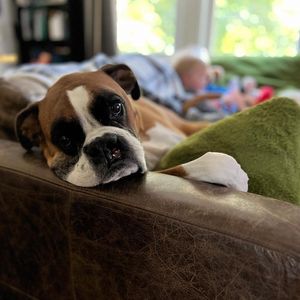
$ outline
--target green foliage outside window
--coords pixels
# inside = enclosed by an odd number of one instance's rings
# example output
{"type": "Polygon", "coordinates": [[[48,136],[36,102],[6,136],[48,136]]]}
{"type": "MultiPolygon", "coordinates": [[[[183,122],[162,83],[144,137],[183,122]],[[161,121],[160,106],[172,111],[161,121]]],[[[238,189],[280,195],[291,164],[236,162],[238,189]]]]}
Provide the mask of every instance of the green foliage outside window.
{"type": "Polygon", "coordinates": [[[117,0],[118,22],[118,45],[121,52],[140,52],[146,54],[154,52],[158,52],[172,54],[174,50],[176,9],[176,1],[172,0],[117,0]]]}
{"type": "MultiPolygon", "coordinates": [[[[213,23],[211,51],[211,55],[262,56],[292,56],[297,54],[297,42],[299,38],[300,22],[300,1],[291,0],[215,0],[215,7],[213,23]]],[[[118,22],[118,45],[121,52],[138,52],[146,54],[156,52],[169,54],[173,54],[174,50],[176,25],[176,0],[117,0],[118,22]]]]}
{"type": "Polygon", "coordinates": [[[299,37],[300,23],[300,2],[292,0],[263,0],[259,1],[247,0],[216,0],[214,15],[214,34],[211,52],[215,55],[224,55],[224,54],[241,56],[245,55],[252,56],[281,56],[285,55],[292,56],[297,54],[297,42],[299,37]]]}

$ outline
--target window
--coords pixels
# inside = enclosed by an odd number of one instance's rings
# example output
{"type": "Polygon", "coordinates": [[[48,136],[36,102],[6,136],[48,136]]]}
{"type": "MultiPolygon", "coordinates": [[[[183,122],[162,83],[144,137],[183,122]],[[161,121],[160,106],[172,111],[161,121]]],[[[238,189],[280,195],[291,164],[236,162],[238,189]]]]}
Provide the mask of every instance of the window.
{"type": "Polygon", "coordinates": [[[211,51],[213,55],[221,55],[226,54],[231,55],[242,56],[246,55],[251,56],[292,56],[297,55],[300,25],[300,2],[292,0],[263,0],[259,1],[247,0],[215,0],[214,23],[214,31],[212,40],[211,51]]]}
{"type": "Polygon", "coordinates": [[[259,1],[247,0],[139,0],[117,0],[118,21],[117,25],[118,35],[118,45],[121,52],[139,52],[145,54],[156,52],[172,55],[174,51],[176,26],[177,26],[176,47],[181,48],[191,45],[210,47],[210,52],[212,56],[220,55],[253,56],[295,56],[299,50],[300,44],[300,2],[293,0],[263,0],[259,1]]]}
{"type": "Polygon", "coordinates": [[[117,16],[118,20],[117,27],[117,41],[120,52],[139,52],[145,54],[156,52],[170,54],[174,53],[174,47],[176,19],[176,1],[172,0],[117,0],[117,16]]]}

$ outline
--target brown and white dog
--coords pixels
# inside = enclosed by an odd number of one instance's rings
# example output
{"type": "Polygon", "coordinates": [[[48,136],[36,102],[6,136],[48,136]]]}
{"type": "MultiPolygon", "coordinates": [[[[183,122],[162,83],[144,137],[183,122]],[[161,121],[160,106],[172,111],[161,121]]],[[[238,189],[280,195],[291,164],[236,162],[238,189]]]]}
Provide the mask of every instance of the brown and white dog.
{"type": "MultiPolygon", "coordinates": [[[[41,147],[49,167],[62,179],[79,186],[89,187],[114,181],[134,173],[144,173],[149,169],[153,169],[163,154],[169,149],[187,136],[207,126],[204,122],[189,122],[182,119],[169,110],[143,98],[137,101],[140,97],[140,91],[136,78],[130,69],[125,65],[107,65],[97,71],[91,72],[69,74],[58,80],[48,91],[44,99],[29,106],[18,114],[16,122],[16,132],[20,142],[25,149],[29,149],[35,146],[41,147]]],[[[192,179],[220,184],[243,191],[247,190],[248,177],[234,158],[226,154],[209,152],[196,160],[161,172],[192,179]]]]}

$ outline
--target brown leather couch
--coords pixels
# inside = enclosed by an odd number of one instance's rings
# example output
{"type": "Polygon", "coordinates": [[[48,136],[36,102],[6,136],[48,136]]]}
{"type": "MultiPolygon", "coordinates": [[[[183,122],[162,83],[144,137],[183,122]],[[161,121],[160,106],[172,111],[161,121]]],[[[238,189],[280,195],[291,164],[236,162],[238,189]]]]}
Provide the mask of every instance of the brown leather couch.
{"type": "Polygon", "coordinates": [[[237,192],[226,188],[203,183],[197,183],[179,178],[150,172],[144,176],[134,176],[109,185],[96,188],[82,188],[71,185],[56,178],[46,166],[38,153],[26,153],[16,142],[0,141],[0,180],[1,184],[0,229],[0,299],[64,299],[258,299],[300,299],[300,207],[281,201],[247,193],[237,192]]]}

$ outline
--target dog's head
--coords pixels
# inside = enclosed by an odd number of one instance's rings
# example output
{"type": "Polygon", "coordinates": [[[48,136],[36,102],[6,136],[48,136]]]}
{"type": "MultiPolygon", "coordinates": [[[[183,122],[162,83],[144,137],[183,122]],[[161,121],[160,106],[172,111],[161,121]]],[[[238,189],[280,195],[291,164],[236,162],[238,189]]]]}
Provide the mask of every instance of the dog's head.
{"type": "Polygon", "coordinates": [[[117,180],[125,176],[138,172],[145,173],[146,167],[143,149],[137,135],[138,130],[136,126],[135,114],[132,103],[132,99],[137,100],[140,96],[140,90],[136,78],[130,69],[125,65],[107,65],[95,72],[75,73],[67,75],[58,80],[48,91],[44,99],[28,107],[19,113],[16,120],[16,133],[20,142],[24,148],[28,150],[35,146],[40,146],[49,166],[60,178],[76,185],[88,187],[117,180]]]}

